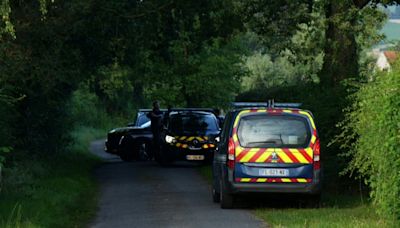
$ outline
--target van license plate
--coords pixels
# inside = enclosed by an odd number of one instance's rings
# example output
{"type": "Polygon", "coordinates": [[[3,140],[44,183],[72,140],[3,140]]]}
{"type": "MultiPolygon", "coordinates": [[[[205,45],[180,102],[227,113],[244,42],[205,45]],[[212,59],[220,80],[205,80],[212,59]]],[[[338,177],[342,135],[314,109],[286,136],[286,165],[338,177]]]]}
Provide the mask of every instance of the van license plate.
{"type": "Polygon", "coordinates": [[[204,155],[187,155],[186,158],[188,160],[204,160],[204,158],[205,160],[204,155]]]}
{"type": "Polygon", "coordinates": [[[287,169],[259,169],[259,175],[262,176],[273,176],[284,177],[289,176],[289,170],[287,169]]]}

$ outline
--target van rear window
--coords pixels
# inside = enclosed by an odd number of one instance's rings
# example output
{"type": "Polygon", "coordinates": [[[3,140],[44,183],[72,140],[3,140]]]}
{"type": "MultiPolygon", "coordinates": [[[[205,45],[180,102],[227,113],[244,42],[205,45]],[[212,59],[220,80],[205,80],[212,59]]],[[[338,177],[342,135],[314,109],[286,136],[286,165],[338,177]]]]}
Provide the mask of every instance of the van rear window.
{"type": "Polygon", "coordinates": [[[302,117],[285,115],[273,116],[265,114],[258,114],[256,115],[250,115],[242,117],[240,120],[238,128],[238,136],[240,144],[244,147],[267,148],[296,148],[305,147],[308,145],[311,135],[310,128],[307,119],[302,117]]]}

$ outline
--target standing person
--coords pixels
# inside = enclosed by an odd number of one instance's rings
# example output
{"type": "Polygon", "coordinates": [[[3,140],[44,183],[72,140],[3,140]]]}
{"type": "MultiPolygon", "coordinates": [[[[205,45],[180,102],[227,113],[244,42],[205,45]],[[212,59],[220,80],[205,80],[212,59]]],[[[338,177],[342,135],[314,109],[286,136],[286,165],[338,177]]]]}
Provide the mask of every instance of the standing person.
{"type": "Polygon", "coordinates": [[[163,125],[166,126],[168,122],[170,113],[171,113],[172,109],[172,105],[168,105],[167,108],[167,112],[165,112],[163,119],[163,125]]]}
{"type": "Polygon", "coordinates": [[[214,109],[214,113],[217,118],[218,122],[220,128],[222,128],[224,120],[224,118],[225,117],[221,116],[221,112],[220,109],[216,109],[218,108],[214,109]]]}
{"type": "Polygon", "coordinates": [[[163,113],[160,110],[160,106],[158,101],[154,101],[153,103],[153,107],[152,111],[147,114],[147,116],[151,121],[151,129],[153,136],[153,151],[158,150],[159,148],[161,136],[161,132],[162,122],[163,113]]]}

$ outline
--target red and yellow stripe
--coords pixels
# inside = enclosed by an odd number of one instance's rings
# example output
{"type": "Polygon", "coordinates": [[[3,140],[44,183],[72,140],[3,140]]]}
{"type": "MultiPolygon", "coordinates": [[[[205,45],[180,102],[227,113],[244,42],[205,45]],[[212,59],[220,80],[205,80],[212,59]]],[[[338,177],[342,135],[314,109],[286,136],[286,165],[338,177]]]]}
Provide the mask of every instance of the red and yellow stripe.
{"type": "Polygon", "coordinates": [[[235,180],[236,182],[249,183],[308,183],[312,182],[312,179],[304,178],[236,178],[235,180]]]}
{"type": "Polygon", "coordinates": [[[268,162],[285,163],[294,163],[311,164],[313,161],[313,147],[316,141],[317,137],[317,133],[314,122],[312,116],[308,112],[300,110],[290,109],[252,109],[241,111],[235,119],[233,131],[232,138],[235,144],[235,150],[236,162],[245,163],[245,162],[264,163],[268,162]],[[281,113],[292,113],[300,115],[306,116],[309,120],[313,129],[313,133],[308,147],[304,149],[288,148],[245,148],[240,146],[237,133],[237,128],[240,120],[242,116],[248,113],[255,113],[253,112],[262,113],[278,114],[281,113]],[[272,160],[272,154],[275,152],[278,158],[277,160],[272,160]]]}
{"type": "MultiPolygon", "coordinates": [[[[196,139],[197,140],[201,143],[208,141],[209,137],[207,136],[177,136],[174,138],[178,141],[175,144],[176,147],[185,149],[189,147],[188,143],[196,139]]],[[[215,148],[216,146],[215,144],[210,143],[206,143],[201,145],[201,147],[204,149],[215,148]]]]}
{"type": "Polygon", "coordinates": [[[210,138],[207,136],[176,136],[175,139],[181,142],[190,142],[196,139],[200,142],[203,142],[208,140],[210,138]]]}

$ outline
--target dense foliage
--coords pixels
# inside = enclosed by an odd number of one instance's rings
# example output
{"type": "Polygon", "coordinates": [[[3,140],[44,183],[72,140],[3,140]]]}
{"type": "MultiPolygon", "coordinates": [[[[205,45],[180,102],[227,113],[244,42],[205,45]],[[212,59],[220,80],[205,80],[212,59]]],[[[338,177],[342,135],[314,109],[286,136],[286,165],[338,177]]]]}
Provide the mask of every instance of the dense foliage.
{"type": "Polygon", "coordinates": [[[132,117],[135,109],[139,107],[148,107],[153,99],[160,99],[163,105],[188,106],[222,106],[233,99],[238,92],[240,77],[245,73],[239,66],[243,52],[239,39],[235,36],[242,27],[239,20],[230,9],[231,1],[203,1],[195,4],[184,1],[160,2],[140,1],[136,2],[126,1],[87,1],[62,2],[30,1],[2,2],[1,12],[3,25],[0,47],[0,85],[3,105],[1,111],[4,132],[0,146],[4,152],[11,146],[21,151],[29,150],[33,154],[50,154],[62,150],[69,141],[68,133],[73,125],[88,124],[80,121],[88,118],[75,117],[83,114],[78,107],[67,108],[72,104],[83,105],[86,100],[97,107],[86,115],[95,116],[94,111],[105,112],[109,115],[132,117]],[[83,102],[77,102],[76,97],[83,97],[83,102]]]}
{"type": "MultiPolygon", "coordinates": [[[[339,193],[349,181],[337,174],[347,165],[348,159],[339,157],[340,149],[335,145],[327,148],[327,142],[341,131],[334,125],[343,119],[342,111],[351,101],[347,100],[348,91],[341,84],[350,77],[359,82],[371,77],[373,61],[366,52],[384,37],[378,32],[385,20],[385,14],[378,10],[377,4],[389,5],[400,1],[360,0],[348,1],[342,0],[302,1],[220,0],[192,1],[176,0],[119,1],[95,0],[48,1],[44,0],[10,1],[4,0],[0,3],[0,136],[0,164],[7,155],[10,161],[18,162],[13,156],[39,159],[71,150],[71,131],[81,125],[102,128],[111,127],[111,120],[120,124],[130,121],[137,108],[149,107],[152,100],[160,100],[162,105],[201,107],[225,107],[233,99],[254,101],[275,98],[281,101],[299,101],[314,112],[319,127],[325,159],[325,171],[329,178],[341,179],[341,185],[329,186],[339,193]]],[[[353,111],[348,117],[355,121],[346,126],[354,132],[355,157],[350,164],[350,170],[359,170],[367,179],[373,190],[372,195],[383,213],[389,208],[397,208],[381,197],[389,190],[371,173],[365,173],[366,168],[356,161],[367,160],[373,164],[368,154],[359,153],[359,148],[368,148],[361,142],[368,136],[366,127],[379,127],[381,123],[375,121],[391,115],[393,106],[382,106],[383,111],[374,119],[368,118],[360,110],[375,109],[363,103],[363,99],[373,99],[372,95],[389,82],[387,77],[382,77],[364,87],[357,93],[353,111]],[[362,121],[376,120],[364,126],[362,121]]],[[[367,147],[378,154],[381,148],[367,147]]],[[[397,122],[385,122],[393,127],[397,122]]],[[[398,74],[393,72],[391,77],[396,78],[398,74]]],[[[392,99],[389,93],[384,99],[392,99]]],[[[390,143],[386,147],[396,146],[390,143]]]]}
{"type": "Polygon", "coordinates": [[[343,132],[338,139],[342,142],[343,155],[352,157],[348,168],[348,172],[360,174],[371,188],[371,196],[378,209],[382,216],[391,218],[400,219],[400,156],[399,152],[400,144],[400,67],[398,63],[390,73],[381,73],[376,77],[374,81],[364,84],[351,98],[354,102],[348,111],[345,120],[342,124],[342,128],[343,132]]]}

